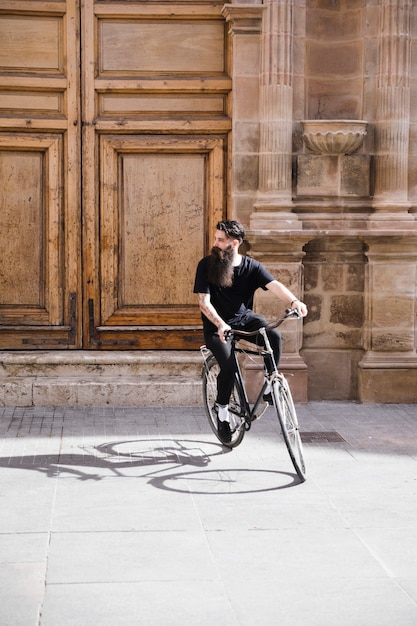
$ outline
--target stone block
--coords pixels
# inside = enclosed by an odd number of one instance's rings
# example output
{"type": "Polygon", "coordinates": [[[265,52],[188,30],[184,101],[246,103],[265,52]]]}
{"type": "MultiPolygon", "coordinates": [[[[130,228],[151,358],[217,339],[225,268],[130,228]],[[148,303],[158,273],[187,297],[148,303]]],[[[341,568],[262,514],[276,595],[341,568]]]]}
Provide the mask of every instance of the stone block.
{"type": "Polygon", "coordinates": [[[245,122],[239,122],[234,125],[233,137],[234,147],[234,153],[254,153],[258,151],[259,147],[259,123],[245,122]]]}
{"type": "Polygon", "coordinates": [[[9,378],[6,380],[0,380],[0,406],[5,406],[26,407],[32,405],[32,379],[28,378],[23,380],[18,378],[9,378]]]}
{"type": "MultiPolygon", "coordinates": [[[[361,11],[353,11],[333,12],[328,10],[318,11],[309,11],[309,17],[307,21],[307,36],[312,39],[317,39],[330,41],[330,40],[342,42],[344,40],[351,41],[355,36],[359,38],[361,36],[362,20],[362,15],[361,11]]],[[[334,0],[330,3],[333,7],[336,4],[334,0]]]]}
{"type": "Polygon", "coordinates": [[[335,349],[355,349],[362,348],[363,344],[363,339],[362,335],[363,331],[362,327],[358,328],[349,328],[341,324],[329,323],[326,319],[322,319],[314,321],[308,321],[310,316],[305,320],[304,330],[303,347],[310,349],[330,350],[335,349]]]}
{"type": "Polygon", "coordinates": [[[370,159],[369,155],[362,154],[357,154],[353,155],[345,155],[340,162],[341,169],[340,176],[341,185],[340,190],[341,195],[346,196],[357,196],[365,197],[369,196],[370,178],[370,159]]]}
{"type": "Polygon", "coordinates": [[[393,327],[402,329],[403,332],[406,329],[412,329],[412,322],[414,311],[414,298],[398,295],[399,296],[382,294],[373,297],[373,302],[374,306],[372,324],[374,328],[392,329],[393,327]]]}
{"type": "Polygon", "coordinates": [[[349,328],[359,328],[363,326],[364,318],[364,310],[363,295],[338,295],[333,297],[332,295],[330,307],[330,322],[336,324],[342,324],[349,328]]]}
{"type": "MultiPolygon", "coordinates": [[[[414,263],[383,262],[385,263],[374,263],[372,266],[372,288],[375,293],[394,294],[409,294],[414,295],[416,270],[414,263]]],[[[392,253],[393,260],[395,260],[395,254],[398,254],[398,249],[393,248],[392,251],[388,248],[385,254],[389,255],[392,253]]]]}
{"type": "Polygon", "coordinates": [[[372,331],[371,349],[380,352],[407,352],[415,349],[414,340],[414,331],[412,328],[408,329],[400,329],[391,327],[380,330],[374,328],[372,331]]]}
{"type": "Polygon", "coordinates": [[[310,291],[316,288],[318,284],[318,280],[319,274],[318,266],[310,263],[304,263],[304,285],[305,291],[310,291]]]}
{"type": "Polygon", "coordinates": [[[363,197],[369,195],[370,159],[368,155],[299,155],[297,159],[297,195],[313,197],[333,196],[338,197],[363,197]]]}
{"type": "Polygon", "coordinates": [[[280,268],[276,267],[266,264],[268,268],[275,277],[289,288],[296,290],[298,281],[298,273],[299,269],[296,265],[290,266],[286,266],[283,264],[280,268]]]}
{"type": "Polygon", "coordinates": [[[358,79],[347,79],[343,81],[338,81],[334,79],[309,81],[313,84],[307,95],[307,109],[309,118],[313,119],[319,114],[325,113],[327,119],[358,119],[361,115],[361,93],[358,79]]]}
{"type": "Polygon", "coordinates": [[[251,36],[247,34],[244,38],[240,37],[235,38],[233,60],[235,76],[258,76],[260,69],[260,52],[259,39],[257,35],[251,36]]]}
{"type": "Polygon", "coordinates": [[[346,287],[346,291],[355,291],[363,293],[364,289],[364,264],[351,264],[347,266],[346,287]]]}
{"type": "Polygon", "coordinates": [[[249,191],[258,185],[258,155],[236,155],[233,160],[234,164],[235,178],[235,188],[239,191],[249,191]]]}
{"type": "Polygon", "coordinates": [[[305,293],[304,297],[304,301],[308,308],[308,316],[306,319],[305,324],[307,325],[313,322],[317,321],[321,319],[322,307],[323,300],[322,296],[308,293],[305,293]]]}
{"type": "Polygon", "coordinates": [[[346,43],[348,42],[337,43],[333,41],[327,44],[322,41],[317,41],[307,40],[306,47],[306,71],[309,76],[326,76],[339,77],[342,75],[347,77],[361,75],[362,50],[361,41],[346,43]]]}
{"type": "MultiPolygon", "coordinates": [[[[251,215],[253,214],[253,208],[256,201],[256,195],[252,192],[251,194],[249,191],[244,193],[237,193],[233,194],[233,204],[236,216],[239,220],[244,226],[249,227],[251,215]]],[[[244,250],[242,247],[243,253],[247,253],[250,248],[244,250]]]]}
{"type": "Polygon", "coordinates": [[[310,350],[302,349],[302,355],[308,367],[308,397],[310,401],[325,400],[349,400],[356,397],[356,378],[355,374],[356,368],[356,362],[358,359],[352,351],[334,350],[310,350]]]}
{"type": "Polygon", "coordinates": [[[315,196],[319,197],[326,196],[337,196],[339,192],[338,167],[338,156],[306,155],[299,155],[297,158],[297,194],[300,196],[315,196]]]}
{"type": "Polygon", "coordinates": [[[243,121],[250,121],[257,122],[259,119],[259,76],[252,77],[236,77],[233,83],[234,87],[232,95],[233,96],[234,118],[243,121]]]}
{"type": "Polygon", "coordinates": [[[338,348],[355,349],[361,349],[363,346],[363,338],[362,327],[355,329],[343,327],[343,328],[337,327],[333,329],[333,333],[334,341],[333,345],[338,348]]]}
{"type": "Polygon", "coordinates": [[[202,358],[199,352],[116,351],[112,352],[78,351],[55,351],[39,353],[35,352],[3,352],[0,374],[0,406],[79,406],[83,405],[146,406],[202,406],[201,384],[202,358]]]}
{"type": "Polygon", "coordinates": [[[417,403],[417,368],[412,368],[392,369],[388,367],[384,369],[365,369],[359,368],[358,393],[360,402],[381,403],[417,403]]]}
{"type": "Polygon", "coordinates": [[[138,379],[104,377],[98,379],[76,378],[38,378],[33,385],[33,406],[39,406],[139,406],[197,406],[202,404],[201,380],[190,380],[189,378],[172,376],[165,379],[144,378],[138,379]]]}
{"type": "Polygon", "coordinates": [[[330,264],[328,265],[324,265],[321,267],[322,287],[324,291],[343,291],[343,266],[340,264],[330,264]]]}

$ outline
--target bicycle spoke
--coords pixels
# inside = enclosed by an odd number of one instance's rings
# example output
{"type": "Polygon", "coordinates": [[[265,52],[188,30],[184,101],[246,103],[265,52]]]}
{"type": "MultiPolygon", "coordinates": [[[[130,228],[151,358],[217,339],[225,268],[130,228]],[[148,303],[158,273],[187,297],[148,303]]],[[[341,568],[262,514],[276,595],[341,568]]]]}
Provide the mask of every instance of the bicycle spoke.
{"type": "Polygon", "coordinates": [[[301,439],[298,426],[298,422],[292,396],[287,382],[283,376],[281,375],[279,380],[275,380],[272,388],[275,407],[280,424],[285,443],[294,467],[301,481],[305,482],[306,476],[306,470],[301,439]]]}
{"type": "MultiPolygon", "coordinates": [[[[217,378],[219,371],[219,367],[215,359],[212,355],[207,360],[203,368],[203,394],[206,413],[211,427],[215,435],[221,440],[218,435],[216,402],[217,394],[217,378]]],[[[244,419],[240,417],[243,413],[242,408],[242,404],[237,387],[235,385],[230,400],[230,424],[232,435],[231,442],[226,446],[234,447],[240,444],[245,433],[244,424],[244,419]]]]}

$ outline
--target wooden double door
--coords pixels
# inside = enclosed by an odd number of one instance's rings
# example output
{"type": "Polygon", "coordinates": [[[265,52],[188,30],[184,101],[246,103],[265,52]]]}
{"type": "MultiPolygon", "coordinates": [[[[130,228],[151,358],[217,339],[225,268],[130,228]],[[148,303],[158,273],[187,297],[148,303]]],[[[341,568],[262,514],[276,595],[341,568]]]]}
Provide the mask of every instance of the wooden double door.
{"type": "Polygon", "coordinates": [[[156,2],[105,2],[83,1],[0,0],[0,349],[195,349],[201,340],[200,315],[192,292],[195,266],[209,246],[215,222],[224,216],[228,135],[231,127],[227,101],[232,86],[227,71],[227,36],[220,6],[199,0],[176,4],[156,2]]]}

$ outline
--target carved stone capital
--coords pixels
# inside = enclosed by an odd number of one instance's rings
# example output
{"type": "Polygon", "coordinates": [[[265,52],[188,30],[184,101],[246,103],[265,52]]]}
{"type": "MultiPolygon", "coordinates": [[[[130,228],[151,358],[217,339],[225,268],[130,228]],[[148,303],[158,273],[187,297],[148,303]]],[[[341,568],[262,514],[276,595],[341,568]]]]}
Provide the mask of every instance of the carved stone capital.
{"type": "Polygon", "coordinates": [[[262,29],[262,15],[265,8],[265,5],[231,4],[225,4],[222,9],[222,13],[229,26],[229,34],[251,34],[260,33],[262,29]]]}

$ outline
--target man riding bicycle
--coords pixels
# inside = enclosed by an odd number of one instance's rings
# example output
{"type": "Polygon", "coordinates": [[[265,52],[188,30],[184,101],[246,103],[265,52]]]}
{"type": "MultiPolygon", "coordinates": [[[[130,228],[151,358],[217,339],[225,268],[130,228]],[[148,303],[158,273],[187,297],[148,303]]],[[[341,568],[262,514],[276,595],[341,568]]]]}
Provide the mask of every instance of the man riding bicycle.
{"type": "MultiPolygon", "coordinates": [[[[239,247],[245,237],[245,232],[241,224],[234,220],[223,220],[217,224],[211,254],[201,259],[197,267],[193,292],[198,294],[199,305],[202,316],[204,335],[206,344],[216,358],[220,368],[220,372],[217,381],[217,424],[220,439],[226,444],[231,441],[231,434],[228,409],[229,399],[234,385],[235,365],[230,341],[225,334],[233,328],[250,332],[267,325],[269,321],[252,311],[254,294],[258,288],[269,290],[292,309],[297,309],[303,318],[307,313],[307,306],[297,299],[282,283],[275,279],[260,262],[239,253],[239,247]]],[[[278,366],[281,354],[281,334],[276,328],[266,331],[274,354],[275,361],[278,366]]],[[[257,336],[253,341],[261,341],[257,336]]],[[[266,389],[266,397],[270,390],[266,389]]]]}

